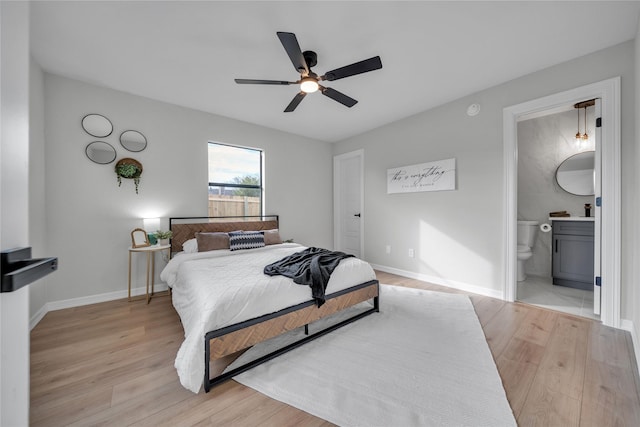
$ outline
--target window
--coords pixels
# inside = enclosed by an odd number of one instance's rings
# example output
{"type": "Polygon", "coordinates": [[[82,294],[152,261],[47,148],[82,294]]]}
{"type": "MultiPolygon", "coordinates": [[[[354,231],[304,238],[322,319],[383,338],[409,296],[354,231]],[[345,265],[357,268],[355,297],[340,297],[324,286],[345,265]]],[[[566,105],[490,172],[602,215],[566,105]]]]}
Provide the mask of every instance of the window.
{"type": "Polygon", "coordinates": [[[209,216],[213,217],[230,216],[258,216],[262,214],[262,150],[238,147],[218,143],[208,142],[208,172],[209,178],[208,205],[209,216]]]}

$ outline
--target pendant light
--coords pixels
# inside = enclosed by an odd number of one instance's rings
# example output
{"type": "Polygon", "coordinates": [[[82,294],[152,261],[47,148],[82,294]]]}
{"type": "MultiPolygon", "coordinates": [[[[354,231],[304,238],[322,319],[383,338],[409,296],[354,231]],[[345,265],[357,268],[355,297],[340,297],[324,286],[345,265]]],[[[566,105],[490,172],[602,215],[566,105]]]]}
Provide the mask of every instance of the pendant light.
{"type": "Polygon", "coordinates": [[[583,141],[587,141],[589,138],[587,131],[587,118],[586,120],[587,115],[587,111],[588,105],[585,105],[584,108],[584,119],[585,131],[583,135],[582,134],[582,139],[583,141]]]}
{"type": "Polygon", "coordinates": [[[575,136],[576,142],[580,148],[589,140],[589,136],[587,130],[587,107],[595,105],[595,99],[585,101],[575,104],[574,106],[578,111],[578,131],[575,136]],[[580,133],[580,109],[584,109],[584,125],[585,129],[584,133],[580,133]]]}
{"type": "Polygon", "coordinates": [[[577,128],[578,130],[575,136],[576,142],[579,143],[582,139],[582,135],[580,132],[580,111],[576,104],[574,107],[577,109],[578,123],[577,128]]]}

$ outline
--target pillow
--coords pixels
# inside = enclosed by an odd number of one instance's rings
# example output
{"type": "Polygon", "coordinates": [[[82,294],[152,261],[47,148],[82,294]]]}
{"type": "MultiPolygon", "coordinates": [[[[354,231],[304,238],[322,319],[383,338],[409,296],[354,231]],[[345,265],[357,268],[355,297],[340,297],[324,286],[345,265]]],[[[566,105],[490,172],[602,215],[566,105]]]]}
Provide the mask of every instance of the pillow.
{"type": "Polygon", "coordinates": [[[199,252],[203,252],[207,251],[225,249],[229,249],[229,237],[227,233],[221,232],[196,232],[197,250],[199,252]]]}
{"type": "Polygon", "coordinates": [[[270,230],[265,230],[264,233],[264,237],[265,245],[281,244],[282,240],[279,234],[279,230],[277,229],[274,229],[270,230]]]}
{"type": "Polygon", "coordinates": [[[183,243],[182,247],[184,252],[187,253],[194,253],[198,252],[198,246],[197,241],[195,238],[191,239],[190,239],[183,243]]]}
{"type": "Polygon", "coordinates": [[[264,233],[261,231],[240,231],[236,232],[232,232],[228,233],[229,237],[229,247],[231,251],[264,247],[265,245],[264,233]]]}

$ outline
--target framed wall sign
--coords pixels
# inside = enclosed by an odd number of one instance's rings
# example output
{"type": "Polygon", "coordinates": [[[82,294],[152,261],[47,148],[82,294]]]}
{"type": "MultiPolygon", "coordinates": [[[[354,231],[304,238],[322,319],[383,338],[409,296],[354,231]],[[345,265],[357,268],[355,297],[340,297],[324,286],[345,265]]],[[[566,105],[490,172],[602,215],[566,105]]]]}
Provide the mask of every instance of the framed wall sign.
{"type": "Polygon", "coordinates": [[[397,193],[456,190],[456,167],[455,158],[395,168],[387,170],[387,194],[397,193]]]}

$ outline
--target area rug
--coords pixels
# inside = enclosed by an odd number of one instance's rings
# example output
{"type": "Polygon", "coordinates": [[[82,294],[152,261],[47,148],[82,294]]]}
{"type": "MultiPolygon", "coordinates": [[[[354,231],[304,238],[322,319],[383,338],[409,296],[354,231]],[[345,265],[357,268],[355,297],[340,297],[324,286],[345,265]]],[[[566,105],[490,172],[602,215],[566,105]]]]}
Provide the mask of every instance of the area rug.
{"type": "MultiPolygon", "coordinates": [[[[385,285],[381,285],[380,313],[375,313],[235,377],[237,381],[266,395],[340,426],[516,426],[502,383],[471,301],[465,296],[385,285]]],[[[227,369],[242,364],[302,336],[302,331],[298,330],[253,347],[227,369]]],[[[310,325],[310,333],[321,325],[310,325]]]]}

